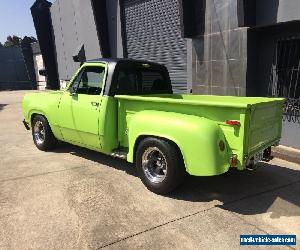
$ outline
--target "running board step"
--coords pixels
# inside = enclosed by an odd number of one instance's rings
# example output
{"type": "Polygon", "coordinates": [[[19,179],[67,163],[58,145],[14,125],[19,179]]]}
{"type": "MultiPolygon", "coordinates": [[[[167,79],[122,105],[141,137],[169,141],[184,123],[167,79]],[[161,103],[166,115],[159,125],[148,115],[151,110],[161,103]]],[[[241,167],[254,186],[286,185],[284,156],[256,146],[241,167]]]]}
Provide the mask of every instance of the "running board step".
{"type": "Polygon", "coordinates": [[[110,155],[113,157],[122,159],[126,160],[127,158],[128,150],[124,148],[120,148],[122,149],[117,149],[113,151],[110,155]]]}

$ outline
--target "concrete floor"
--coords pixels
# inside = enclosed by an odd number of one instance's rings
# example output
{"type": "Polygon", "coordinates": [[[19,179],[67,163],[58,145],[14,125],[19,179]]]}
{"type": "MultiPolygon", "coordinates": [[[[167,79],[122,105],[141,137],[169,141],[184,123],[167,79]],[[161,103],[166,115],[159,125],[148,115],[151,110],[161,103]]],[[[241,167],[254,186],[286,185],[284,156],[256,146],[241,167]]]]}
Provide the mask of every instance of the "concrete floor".
{"type": "MultiPolygon", "coordinates": [[[[168,197],[159,196],[150,192],[142,185],[132,166],[122,161],[94,152],[62,143],[54,152],[45,153],[37,150],[32,141],[31,134],[22,127],[21,99],[25,92],[0,92],[0,249],[142,249],[239,249],[239,234],[297,234],[299,243],[300,236],[300,166],[276,159],[268,164],[261,164],[261,168],[252,172],[233,172],[217,177],[189,177],[180,189],[168,197]]],[[[282,246],[275,249],[284,249],[282,246]]]]}

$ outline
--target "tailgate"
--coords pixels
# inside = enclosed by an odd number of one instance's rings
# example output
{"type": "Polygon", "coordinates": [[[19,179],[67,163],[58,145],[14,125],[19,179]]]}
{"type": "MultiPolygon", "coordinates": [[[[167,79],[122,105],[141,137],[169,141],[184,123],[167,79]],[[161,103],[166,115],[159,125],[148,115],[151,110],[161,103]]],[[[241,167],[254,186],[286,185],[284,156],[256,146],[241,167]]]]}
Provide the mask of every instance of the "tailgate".
{"type": "Polygon", "coordinates": [[[260,103],[252,104],[251,106],[250,119],[248,119],[248,123],[247,130],[246,134],[248,135],[247,142],[247,156],[253,156],[257,152],[266,148],[270,146],[276,142],[280,140],[282,127],[282,119],[283,111],[284,99],[276,100],[272,99],[269,101],[260,103]]]}

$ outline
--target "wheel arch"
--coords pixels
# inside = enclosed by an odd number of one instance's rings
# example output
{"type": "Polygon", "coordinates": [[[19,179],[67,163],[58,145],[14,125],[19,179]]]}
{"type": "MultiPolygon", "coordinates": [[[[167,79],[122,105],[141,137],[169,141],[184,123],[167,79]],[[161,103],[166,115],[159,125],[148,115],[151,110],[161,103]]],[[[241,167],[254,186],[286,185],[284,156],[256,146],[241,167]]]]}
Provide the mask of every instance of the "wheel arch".
{"type": "Polygon", "coordinates": [[[34,142],[36,146],[39,150],[46,151],[53,149],[55,147],[57,143],[57,139],[54,134],[46,116],[38,112],[38,113],[33,112],[30,116],[30,121],[32,125],[31,127],[32,129],[32,134],[34,142]],[[36,128],[36,124],[39,122],[40,123],[36,128]],[[42,125],[42,127],[39,126],[42,125]]]}
{"type": "MultiPolygon", "coordinates": [[[[43,113],[45,112],[34,110],[30,112],[29,115],[30,126],[32,129],[32,124],[34,117],[35,117],[39,115],[44,117],[48,122],[49,123],[48,118],[47,120],[47,116],[43,113]]],[[[51,125],[49,124],[50,125],[51,128],[51,125]]]]}
{"type": "Polygon", "coordinates": [[[32,130],[32,124],[34,117],[38,116],[43,116],[47,121],[49,125],[51,130],[55,137],[59,140],[63,140],[63,138],[59,128],[58,127],[53,125],[49,120],[47,116],[44,112],[36,110],[31,112],[30,111],[29,120],[29,125],[32,130]]]}
{"type": "Polygon", "coordinates": [[[136,157],[136,155],[137,149],[139,145],[144,139],[149,138],[154,138],[166,141],[171,144],[175,146],[179,153],[184,165],[185,165],[184,157],[182,151],[180,147],[176,141],[176,140],[165,137],[157,136],[158,135],[146,134],[140,134],[136,139],[134,143],[133,149],[132,162],[135,163],[136,157]]]}

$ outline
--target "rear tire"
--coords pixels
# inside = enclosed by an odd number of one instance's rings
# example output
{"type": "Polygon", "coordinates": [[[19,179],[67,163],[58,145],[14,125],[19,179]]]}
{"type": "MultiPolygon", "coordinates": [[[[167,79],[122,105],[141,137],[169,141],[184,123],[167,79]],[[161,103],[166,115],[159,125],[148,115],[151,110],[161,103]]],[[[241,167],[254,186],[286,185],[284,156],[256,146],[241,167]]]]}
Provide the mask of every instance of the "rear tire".
{"type": "Polygon", "coordinates": [[[175,144],[171,142],[157,138],[153,138],[149,137],[141,141],[138,146],[136,152],[136,161],[137,171],[142,181],[147,188],[151,191],[158,194],[168,194],[181,184],[184,179],[185,175],[185,170],[183,162],[181,153],[175,144]]]}
{"type": "Polygon", "coordinates": [[[35,144],[38,149],[44,151],[48,151],[54,148],[57,144],[57,140],[54,136],[52,132],[51,128],[47,120],[44,116],[40,115],[35,115],[32,121],[32,132],[33,140],[35,144]]]}

